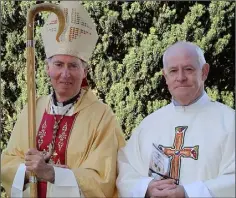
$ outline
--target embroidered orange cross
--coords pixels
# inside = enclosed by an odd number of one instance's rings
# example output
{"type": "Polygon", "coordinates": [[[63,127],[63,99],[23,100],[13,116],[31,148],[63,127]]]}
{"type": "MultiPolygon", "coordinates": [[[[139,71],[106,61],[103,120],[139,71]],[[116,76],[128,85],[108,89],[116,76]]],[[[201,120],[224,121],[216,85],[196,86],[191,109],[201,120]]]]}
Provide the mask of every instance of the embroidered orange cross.
{"type": "Polygon", "coordinates": [[[172,147],[166,147],[161,145],[157,146],[168,156],[171,157],[170,172],[170,177],[177,179],[179,179],[180,173],[181,161],[181,157],[187,158],[191,158],[197,161],[199,152],[198,153],[199,146],[197,145],[193,147],[183,147],[184,145],[184,139],[185,133],[188,127],[186,126],[177,126],[179,127],[175,127],[175,137],[174,142],[172,147]]]}

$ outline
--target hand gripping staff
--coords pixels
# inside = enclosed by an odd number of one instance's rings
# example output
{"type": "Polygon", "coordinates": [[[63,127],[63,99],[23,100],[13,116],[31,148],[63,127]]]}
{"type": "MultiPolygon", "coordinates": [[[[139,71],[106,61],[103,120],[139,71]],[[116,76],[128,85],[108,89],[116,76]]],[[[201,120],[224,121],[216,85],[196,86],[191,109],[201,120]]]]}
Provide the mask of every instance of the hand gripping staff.
{"type": "MultiPolygon", "coordinates": [[[[59,38],[63,31],[65,26],[65,20],[63,10],[58,6],[54,4],[48,3],[41,3],[43,4],[39,4],[35,5],[28,10],[27,17],[27,40],[26,44],[27,56],[27,85],[28,107],[28,130],[29,144],[29,148],[36,148],[36,106],[35,73],[35,56],[34,45],[35,43],[33,39],[34,37],[34,19],[37,13],[41,12],[42,11],[48,11],[53,12],[57,15],[59,22],[59,26],[57,34],[55,39],[59,42],[59,38]]],[[[36,198],[37,196],[37,181],[35,173],[32,171],[30,174],[29,183],[30,181],[30,197],[32,198],[36,198]]]]}

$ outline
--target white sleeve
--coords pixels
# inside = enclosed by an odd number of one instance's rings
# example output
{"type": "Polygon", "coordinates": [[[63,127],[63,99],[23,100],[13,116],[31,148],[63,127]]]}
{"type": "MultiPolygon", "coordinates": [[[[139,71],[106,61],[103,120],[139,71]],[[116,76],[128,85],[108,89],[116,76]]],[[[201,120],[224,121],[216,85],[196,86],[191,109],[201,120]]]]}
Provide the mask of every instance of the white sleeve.
{"type": "Polygon", "coordinates": [[[139,180],[138,181],[134,188],[131,190],[131,194],[133,198],[140,197],[145,197],[145,196],[149,183],[154,179],[150,177],[144,177],[139,180]]]}
{"type": "Polygon", "coordinates": [[[25,174],[26,169],[25,164],[21,163],[18,168],[15,176],[13,182],[11,190],[11,197],[13,197],[22,198],[23,196],[23,190],[24,186],[25,174]]]}
{"type": "MultiPolygon", "coordinates": [[[[53,185],[49,182],[47,182],[47,197],[84,197],[78,186],[76,179],[73,172],[69,169],[64,168],[54,167],[55,175],[55,181],[53,185]]],[[[25,173],[26,169],[25,164],[20,164],[19,168],[18,168],[15,176],[14,179],[11,190],[11,197],[14,197],[21,198],[25,196],[29,196],[29,188],[23,192],[24,187],[25,173]]]]}
{"type": "Polygon", "coordinates": [[[54,184],[53,184],[49,182],[47,184],[47,197],[83,197],[82,193],[81,193],[76,180],[74,173],[69,169],[57,167],[54,167],[55,175],[55,179],[54,184]]]}
{"type": "MultiPolygon", "coordinates": [[[[148,163],[150,156],[148,155],[142,156],[143,149],[140,149],[140,133],[142,130],[141,126],[132,133],[132,135],[127,143],[125,147],[121,148],[118,153],[117,161],[118,165],[118,176],[116,182],[117,187],[119,194],[120,197],[145,197],[146,191],[149,183],[153,178],[149,177],[148,174],[149,163],[148,163]]],[[[148,147],[144,147],[148,150],[150,148],[148,147]]]]}
{"type": "Polygon", "coordinates": [[[187,197],[199,197],[199,198],[201,197],[210,198],[212,197],[209,190],[205,184],[201,181],[196,181],[198,182],[194,182],[190,184],[184,185],[183,186],[187,195],[187,197]]]}

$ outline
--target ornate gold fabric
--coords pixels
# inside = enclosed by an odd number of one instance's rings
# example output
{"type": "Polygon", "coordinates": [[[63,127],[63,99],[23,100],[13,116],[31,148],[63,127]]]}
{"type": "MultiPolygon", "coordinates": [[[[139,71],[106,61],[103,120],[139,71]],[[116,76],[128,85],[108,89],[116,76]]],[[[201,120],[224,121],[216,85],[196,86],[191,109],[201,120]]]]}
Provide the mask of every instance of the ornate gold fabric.
{"type": "MultiPolygon", "coordinates": [[[[82,90],[82,96],[75,106],[75,112],[78,112],[69,140],[66,155],[66,164],[71,168],[75,175],[80,188],[85,196],[86,197],[110,197],[115,196],[116,189],[115,184],[117,175],[116,168],[117,152],[120,147],[124,146],[125,142],[121,129],[110,107],[100,102],[91,90],[82,90]]],[[[24,163],[24,153],[28,150],[27,113],[27,105],[23,110],[16,123],[7,147],[3,152],[1,157],[2,161],[1,171],[2,177],[2,183],[9,196],[11,187],[15,174],[20,163],[24,163]]],[[[37,107],[36,124],[38,130],[43,113],[48,107],[50,96],[40,97],[37,101],[37,107]]]]}

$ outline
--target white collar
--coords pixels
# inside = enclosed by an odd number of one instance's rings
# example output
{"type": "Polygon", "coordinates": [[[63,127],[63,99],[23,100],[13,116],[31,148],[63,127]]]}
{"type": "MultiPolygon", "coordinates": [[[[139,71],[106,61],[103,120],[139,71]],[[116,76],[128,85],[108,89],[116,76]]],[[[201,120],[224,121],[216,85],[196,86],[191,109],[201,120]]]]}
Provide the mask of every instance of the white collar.
{"type": "MultiPolygon", "coordinates": [[[[54,114],[53,112],[53,108],[55,112],[55,115],[64,115],[65,113],[72,104],[68,104],[64,106],[56,106],[51,100],[50,105],[50,112],[48,113],[53,114],[54,114]]],[[[66,114],[66,116],[70,116],[73,115],[74,111],[74,107],[72,107],[66,114]]]]}
{"type": "Polygon", "coordinates": [[[182,106],[178,105],[178,106],[174,104],[173,99],[171,104],[173,105],[173,106],[175,110],[180,111],[193,110],[198,109],[204,106],[206,106],[204,105],[211,101],[210,97],[209,97],[205,91],[204,91],[201,97],[199,98],[191,104],[186,106],[182,106]]]}

